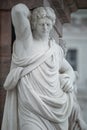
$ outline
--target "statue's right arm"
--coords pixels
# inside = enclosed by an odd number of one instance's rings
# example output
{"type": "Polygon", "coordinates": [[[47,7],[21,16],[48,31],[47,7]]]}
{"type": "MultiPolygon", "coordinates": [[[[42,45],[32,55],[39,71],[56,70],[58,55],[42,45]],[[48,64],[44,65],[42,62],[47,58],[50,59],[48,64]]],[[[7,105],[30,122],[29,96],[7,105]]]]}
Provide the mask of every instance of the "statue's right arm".
{"type": "Polygon", "coordinates": [[[3,86],[5,90],[10,90],[16,87],[17,84],[21,76],[21,74],[23,70],[23,68],[22,67],[19,67],[11,69],[7,76],[3,86]]]}
{"type": "Polygon", "coordinates": [[[31,28],[30,21],[31,13],[27,6],[23,4],[18,4],[16,5],[12,8],[12,9],[11,13],[13,26],[14,26],[16,35],[16,38],[20,38],[28,36],[26,35],[30,36],[32,32],[31,33],[31,28]]]}

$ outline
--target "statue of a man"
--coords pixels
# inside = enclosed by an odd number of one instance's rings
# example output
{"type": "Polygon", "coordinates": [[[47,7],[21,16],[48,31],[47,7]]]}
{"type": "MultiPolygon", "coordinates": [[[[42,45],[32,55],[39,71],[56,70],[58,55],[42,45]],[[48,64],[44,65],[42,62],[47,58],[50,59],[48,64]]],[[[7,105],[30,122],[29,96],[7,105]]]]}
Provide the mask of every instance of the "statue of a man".
{"type": "Polygon", "coordinates": [[[56,17],[54,11],[49,7],[40,7],[33,10],[32,14],[31,14],[28,8],[23,4],[18,4],[12,8],[11,14],[12,16],[12,21],[15,29],[16,39],[13,45],[13,49],[11,65],[10,71],[8,75],[4,84],[4,87],[7,91],[7,93],[4,113],[2,126],[2,130],[68,130],[68,120],[70,116],[73,106],[73,100],[72,96],[73,88],[73,83],[75,79],[75,75],[73,70],[71,66],[69,64],[64,57],[63,51],[61,47],[57,44],[56,44],[55,40],[49,37],[50,32],[55,22],[56,17]]]}

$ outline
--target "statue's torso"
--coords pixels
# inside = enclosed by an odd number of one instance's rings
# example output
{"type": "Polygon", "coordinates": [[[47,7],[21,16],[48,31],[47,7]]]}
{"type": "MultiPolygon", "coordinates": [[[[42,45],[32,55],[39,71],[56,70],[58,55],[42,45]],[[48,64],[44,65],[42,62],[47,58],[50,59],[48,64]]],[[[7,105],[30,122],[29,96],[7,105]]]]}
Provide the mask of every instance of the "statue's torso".
{"type": "Polygon", "coordinates": [[[44,52],[49,49],[49,41],[43,42],[45,41],[39,41],[32,38],[30,38],[26,40],[19,40],[15,41],[14,45],[14,49],[17,56],[18,55],[19,58],[24,57],[29,57],[27,56],[31,57],[39,52],[44,52]]]}

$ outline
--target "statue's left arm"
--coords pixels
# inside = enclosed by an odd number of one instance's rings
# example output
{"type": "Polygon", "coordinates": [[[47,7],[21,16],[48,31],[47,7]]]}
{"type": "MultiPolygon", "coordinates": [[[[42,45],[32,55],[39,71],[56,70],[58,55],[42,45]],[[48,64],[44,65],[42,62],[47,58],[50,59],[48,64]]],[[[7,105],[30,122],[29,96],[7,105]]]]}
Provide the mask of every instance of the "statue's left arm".
{"type": "Polygon", "coordinates": [[[64,58],[63,58],[61,66],[59,71],[60,73],[60,77],[61,85],[64,91],[68,92],[72,92],[73,90],[73,85],[75,81],[75,74],[73,69],[66,59],[64,58]]]}

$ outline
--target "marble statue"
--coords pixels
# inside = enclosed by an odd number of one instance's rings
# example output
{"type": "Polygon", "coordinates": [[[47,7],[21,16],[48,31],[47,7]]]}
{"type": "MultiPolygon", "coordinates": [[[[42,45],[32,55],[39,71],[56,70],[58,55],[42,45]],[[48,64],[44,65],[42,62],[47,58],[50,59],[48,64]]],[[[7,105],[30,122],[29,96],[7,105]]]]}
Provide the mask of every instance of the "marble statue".
{"type": "Polygon", "coordinates": [[[53,26],[55,23],[56,17],[54,11],[54,10],[49,7],[39,7],[37,8],[31,13],[27,6],[21,3],[16,5],[12,8],[11,14],[12,18],[12,22],[15,29],[16,39],[14,42],[13,47],[12,59],[11,64],[10,71],[5,81],[4,86],[4,87],[7,91],[6,99],[3,118],[2,126],[2,130],[68,130],[69,128],[69,117],[71,116],[72,110],[74,110],[73,90],[75,78],[75,74],[72,68],[65,58],[64,55],[62,48],[57,44],[53,38],[50,38],[50,31],[52,30],[53,26]]]}

